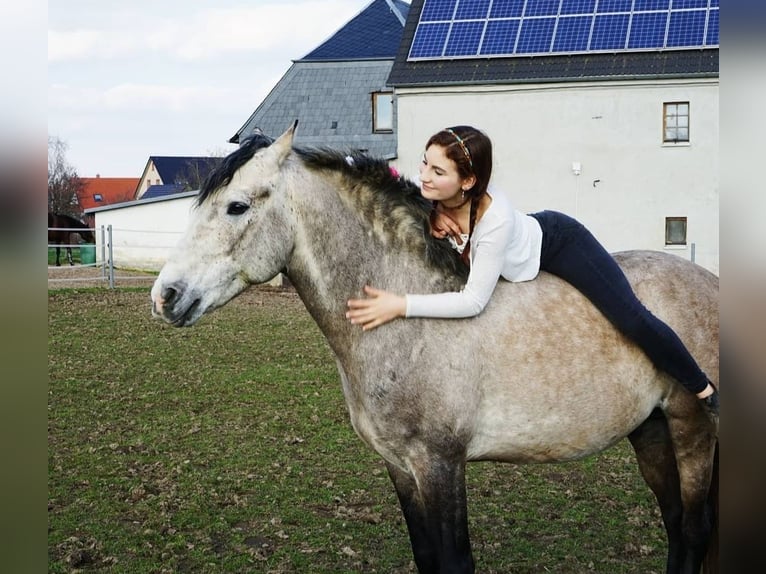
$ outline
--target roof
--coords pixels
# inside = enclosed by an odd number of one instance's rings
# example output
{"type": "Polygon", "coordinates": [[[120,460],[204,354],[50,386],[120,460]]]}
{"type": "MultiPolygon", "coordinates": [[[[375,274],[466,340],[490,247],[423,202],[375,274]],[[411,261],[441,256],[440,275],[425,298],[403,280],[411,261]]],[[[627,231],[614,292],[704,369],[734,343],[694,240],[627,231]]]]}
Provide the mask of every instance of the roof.
{"type": "Polygon", "coordinates": [[[448,59],[413,61],[407,59],[425,0],[413,0],[408,15],[398,52],[388,79],[388,84],[395,87],[494,84],[538,82],[566,82],[575,81],[709,77],[719,77],[719,49],[715,48],[609,53],[595,53],[537,56],[520,56],[448,59]]]}
{"type": "Polygon", "coordinates": [[[195,182],[203,180],[211,170],[219,164],[224,158],[218,157],[200,157],[178,156],[150,156],[149,160],[153,163],[156,170],[164,184],[170,184],[188,182],[190,181],[195,182]]]}
{"type": "Polygon", "coordinates": [[[97,177],[91,178],[83,177],[79,179],[83,182],[83,188],[78,194],[78,201],[80,206],[83,210],[131,200],[135,198],[136,190],[140,180],[139,178],[116,178],[95,176],[97,177]]]}
{"type": "Polygon", "coordinates": [[[400,0],[374,0],[327,40],[299,60],[304,61],[338,61],[381,59],[391,59],[395,57],[399,47],[403,27],[410,5],[400,0]]]}
{"type": "Polygon", "coordinates": [[[342,149],[364,150],[369,154],[381,157],[393,157],[396,150],[396,141],[394,132],[373,133],[371,92],[391,90],[384,85],[393,63],[389,61],[381,61],[308,63],[296,62],[238,132],[230,141],[236,143],[250,135],[256,127],[269,136],[276,137],[285,131],[295,120],[300,120],[294,143],[301,146],[326,146],[342,149]]]}
{"type": "Polygon", "coordinates": [[[147,199],[141,199],[118,203],[111,205],[107,205],[84,210],[83,214],[88,215],[99,212],[107,212],[139,205],[143,205],[152,203],[156,203],[169,201],[173,201],[184,198],[193,197],[199,194],[199,190],[193,190],[180,193],[147,199]]]}
{"type": "Polygon", "coordinates": [[[142,194],[140,199],[144,200],[152,198],[161,197],[181,193],[185,191],[185,186],[182,184],[165,184],[163,185],[152,185],[142,194]]]}
{"type": "MultiPolygon", "coordinates": [[[[399,46],[409,5],[399,0],[373,0],[364,9],[333,35],[303,58],[296,60],[244,124],[228,141],[237,144],[257,128],[267,135],[275,137],[282,133],[297,119],[299,123],[295,141],[297,145],[329,146],[341,149],[363,150],[372,155],[388,158],[396,157],[396,135],[394,130],[373,131],[373,94],[385,92],[387,97],[392,91],[386,81],[399,46]]],[[[395,106],[392,111],[395,125],[395,106]]]]}

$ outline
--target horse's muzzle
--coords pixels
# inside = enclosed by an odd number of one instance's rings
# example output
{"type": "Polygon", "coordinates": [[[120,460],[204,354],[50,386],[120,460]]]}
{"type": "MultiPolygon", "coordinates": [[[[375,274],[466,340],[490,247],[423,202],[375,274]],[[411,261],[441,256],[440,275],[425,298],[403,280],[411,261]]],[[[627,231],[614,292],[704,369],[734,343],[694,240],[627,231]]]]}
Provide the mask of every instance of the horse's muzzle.
{"type": "Polygon", "coordinates": [[[201,298],[196,296],[183,282],[176,282],[168,285],[159,285],[152,289],[152,312],[153,316],[161,318],[174,326],[192,326],[205,312],[200,308],[201,298]]]}

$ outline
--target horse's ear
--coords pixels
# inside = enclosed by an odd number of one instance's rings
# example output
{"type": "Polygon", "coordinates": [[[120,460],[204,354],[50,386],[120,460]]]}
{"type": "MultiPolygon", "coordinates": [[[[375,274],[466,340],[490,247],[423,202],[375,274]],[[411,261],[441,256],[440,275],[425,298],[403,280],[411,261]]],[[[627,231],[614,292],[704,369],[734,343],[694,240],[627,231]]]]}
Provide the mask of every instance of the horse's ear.
{"type": "Polygon", "coordinates": [[[281,164],[290,152],[292,148],[292,144],[295,132],[298,124],[298,120],[295,120],[294,124],[289,128],[272,143],[269,149],[273,151],[276,155],[278,164],[281,164]]]}

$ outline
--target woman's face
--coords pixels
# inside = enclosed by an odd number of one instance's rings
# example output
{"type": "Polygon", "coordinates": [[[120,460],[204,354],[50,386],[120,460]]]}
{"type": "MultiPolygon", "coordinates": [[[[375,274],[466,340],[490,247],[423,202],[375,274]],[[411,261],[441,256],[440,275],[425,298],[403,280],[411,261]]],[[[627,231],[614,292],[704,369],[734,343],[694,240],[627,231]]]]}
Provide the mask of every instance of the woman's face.
{"type": "Polygon", "coordinates": [[[464,187],[469,188],[469,180],[464,180],[459,176],[457,164],[446,156],[444,147],[434,144],[425,150],[419,172],[421,185],[421,193],[427,199],[441,201],[448,200],[459,194],[464,187]]]}

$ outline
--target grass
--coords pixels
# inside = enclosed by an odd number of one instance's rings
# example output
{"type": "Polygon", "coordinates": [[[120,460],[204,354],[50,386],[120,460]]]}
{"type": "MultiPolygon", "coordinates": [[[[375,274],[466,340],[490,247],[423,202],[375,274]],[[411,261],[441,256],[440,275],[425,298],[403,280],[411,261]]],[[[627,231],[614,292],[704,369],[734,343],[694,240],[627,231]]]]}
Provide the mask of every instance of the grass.
{"type": "MultiPolygon", "coordinates": [[[[49,572],[213,572],[415,573],[405,525],[383,463],[352,433],[331,352],[296,295],[272,290],[252,290],[190,329],[173,329],[150,318],[147,290],[66,289],[48,292],[49,341],[49,502],[49,572]]],[[[655,501],[641,479],[629,446],[625,442],[601,455],[575,464],[524,466],[483,463],[468,466],[469,519],[477,571],[485,573],[647,573],[663,571],[666,543],[655,501]]]]}
{"type": "MultiPolygon", "coordinates": [[[[48,266],[56,266],[56,251],[55,247],[48,247],[48,266]]],[[[81,264],[80,251],[80,247],[74,247],[71,249],[72,253],[73,264],[81,264]]],[[[59,260],[61,265],[68,265],[68,262],[65,247],[61,247],[59,260]]]]}

